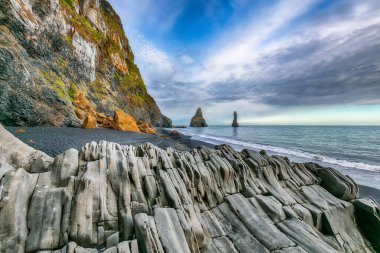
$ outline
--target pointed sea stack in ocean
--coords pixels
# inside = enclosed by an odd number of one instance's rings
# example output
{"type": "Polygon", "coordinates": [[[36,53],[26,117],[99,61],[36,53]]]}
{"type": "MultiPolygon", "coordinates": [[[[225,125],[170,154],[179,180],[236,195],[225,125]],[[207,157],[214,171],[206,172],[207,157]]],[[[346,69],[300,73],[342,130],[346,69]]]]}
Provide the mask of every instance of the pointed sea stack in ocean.
{"type": "Polygon", "coordinates": [[[199,107],[196,112],[194,116],[192,118],[190,123],[190,127],[206,127],[208,126],[204,118],[203,117],[202,111],[200,107],[199,107]]]}
{"type": "Polygon", "coordinates": [[[237,121],[237,113],[238,112],[234,111],[234,117],[232,125],[232,127],[239,127],[239,125],[237,121]]]}

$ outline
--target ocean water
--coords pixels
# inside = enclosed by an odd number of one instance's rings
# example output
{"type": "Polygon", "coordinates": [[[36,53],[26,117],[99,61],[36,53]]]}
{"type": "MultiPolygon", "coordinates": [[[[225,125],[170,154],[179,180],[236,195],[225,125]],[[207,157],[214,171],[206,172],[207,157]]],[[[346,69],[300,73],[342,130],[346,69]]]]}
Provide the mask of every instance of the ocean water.
{"type": "Polygon", "coordinates": [[[260,126],[242,126],[238,128],[233,128],[229,126],[212,126],[204,128],[193,128],[177,129],[178,131],[195,139],[214,144],[229,144],[237,150],[247,149],[260,150],[265,150],[270,154],[285,156],[296,162],[315,162],[325,166],[335,168],[354,179],[359,184],[380,189],[380,126],[260,126]]]}

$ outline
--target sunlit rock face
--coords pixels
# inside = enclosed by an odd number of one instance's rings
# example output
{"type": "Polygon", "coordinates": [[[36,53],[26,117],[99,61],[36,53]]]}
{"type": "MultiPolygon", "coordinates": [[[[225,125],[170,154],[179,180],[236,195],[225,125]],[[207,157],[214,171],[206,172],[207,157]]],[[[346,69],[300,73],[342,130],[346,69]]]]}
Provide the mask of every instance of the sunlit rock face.
{"type": "Polygon", "coordinates": [[[0,97],[0,122],[7,125],[30,125],[81,126],[83,122],[75,113],[74,94],[78,91],[83,92],[97,112],[110,116],[119,109],[131,114],[136,120],[150,123],[157,126],[170,127],[160,111],[153,98],[148,94],[143,80],[137,67],[134,63],[134,56],[130,47],[119,17],[107,0],[2,0],[0,7],[0,97]]]}
{"type": "MultiPolygon", "coordinates": [[[[25,152],[26,162],[15,165],[15,161],[10,158],[15,150],[0,154],[1,158],[0,169],[0,238],[1,252],[136,252],[298,252],[377,252],[379,239],[370,232],[378,228],[380,223],[378,216],[379,206],[369,199],[356,200],[358,188],[352,180],[333,169],[321,167],[315,164],[296,164],[285,158],[247,150],[238,153],[225,144],[212,149],[201,147],[188,152],[171,149],[163,150],[149,143],[136,147],[103,142],[86,144],[81,150],[70,149],[53,159],[45,157],[38,163],[41,170],[35,173],[29,171],[35,159],[25,152]],[[334,195],[320,185],[332,180],[338,183],[336,188],[328,188],[334,195]]],[[[7,149],[11,139],[6,131],[0,129],[2,150],[7,149]],[[2,142],[2,136],[7,136],[7,142],[2,142]]]]}
{"type": "Polygon", "coordinates": [[[96,67],[95,63],[96,57],[96,48],[95,44],[92,44],[83,39],[77,32],[73,34],[72,42],[73,46],[74,46],[77,57],[82,64],[83,64],[86,69],[86,72],[88,72],[88,78],[91,82],[95,80],[96,78],[96,67]]]}

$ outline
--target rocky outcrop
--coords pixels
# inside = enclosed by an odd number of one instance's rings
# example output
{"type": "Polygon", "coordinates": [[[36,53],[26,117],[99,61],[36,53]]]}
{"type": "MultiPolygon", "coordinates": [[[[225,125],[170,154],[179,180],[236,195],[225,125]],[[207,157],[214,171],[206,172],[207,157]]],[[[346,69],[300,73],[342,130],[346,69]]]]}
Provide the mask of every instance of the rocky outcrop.
{"type": "MultiPolygon", "coordinates": [[[[357,198],[357,188],[348,177],[339,177],[340,184],[348,186],[334,193],[347,197],[343,200],[333,195],[320,185],[322,180],[319,176],[326,168],[310,164],[293,163],[286,158],[248,150],[237,152],[225,145],[210,149],[201,147],[188,152],[169,149],[163,150],[148,143],[135,147],[100,141],[86,144],[81,150],[71,149],[56,157],[52,163],[47,161],[47,172],[29,173],[8,156],[2,159],[0,166],[0,252],[52,252],[56,253],[79,252],[129,252],[134,253],[161,252],[208,252],[212,253],[231,252],[311,252],[376,252],[379,222],[378,217],[379,207],[375,202],[357,198]]],[[[14,138],[2,128],[0,135],[1,150],[15,151],[3,141],[5,135],[8,140],[14,138]]],[[[326,172],[326,178],[335,176],[326,172]]]]}
{"type": "Polygon", "coordinates": [[[73,104],[75,107],[74,111],[78,118],[83,119],[82,127],[87,129],[92,128],[105,128],[117,130],[126,131],[140,132],[157,135],[156,130],[150,123],[141,121],[138,124],[136,121],[131,115],[119,109],[115,110],[113,117],[107,115],[103,113],[97,112],[84,94],[79,91],[78,90],[74,96],[73,104]]]}
{"type": "Polygon", "coordinates": [[[134,56],[124,32],[120,19],[107,0],[0,0],[0,122],[7,125],[33,126],[38,125],[69,126],[81,126],[87,115],[80,112],[75,104],[75,95],[78,90],[85,96],[89,103],[97,112],[112,116],[116,110],[122,110],[130,115],[138,121],[148,122],[156,126],[171,127],[170,119],[162,115],[154,100],[148,93],[138,68],[134,63],[134,56]]]}
{"type": "Polygon", "coordinates": [[[237,113],[238,112],[234,111],[234,115],[232,116],[234,116],[232,124],[232,127],[239,127],[239,125],[237,121],[237,113]]]}
{"type": "Polygon", "coordinates": [[[155,128],[153,128],[153,127],[150,123],[146,122],[139,122],[138,125],[138,127],[141,132],[150,134],[157,135],[157,132],[155,128]]]}
{"type": "Polygon", "coordinates": [[[208,126],[203,116],[201,108],[198,108],[194,116],[191,118],[190,127],[206,127],[208,126]]]}
{"type": "Polygon", "coordinates": [[[117,110],[116,112],[115,110],[114,121],[114,122],[116,130],[139,132],[140,132],[139,128],[135,120],[130,115],[126,113],[121,110],[117,110]]]}
{"type": "MultiPolygon", "coordinates": [[[[16,138],[11,134],[0,124],[0,178],[11,168],[4,164],[10,163],[16,167],[21,167],[28,172],[32,171],[37,172],[47,169],[48,165],[53,162],[53,159],[44,153],[36,150],[32,148],[16,138]]],[[[21,129],[16,131],[21,132],[21,129]]],[[[25,132],[25,130],[22,131],[25,132]]],[[[1,209],[1,203],[0,206],[1,209]]]]}
{"type": "Polygon", "coordinates": [[[378,204],[373,200],[369,198],[365,199],[357,199],[352,202],[355,208],[355,211],[359,225],[367,239],[371,242],[373,247],[375,251],[380,252],[380,208],[378,204]],[[367,227],[368,224],[372,224],[371,225],[367,227]]]}
{"type": "Polygon", "coordinates": [[[161,121],[155,125],[158,127],[168,128],[172,128],[173,127],[172,122],[173,121],[169,118],[163,115],[162,116],[161,121]]]}

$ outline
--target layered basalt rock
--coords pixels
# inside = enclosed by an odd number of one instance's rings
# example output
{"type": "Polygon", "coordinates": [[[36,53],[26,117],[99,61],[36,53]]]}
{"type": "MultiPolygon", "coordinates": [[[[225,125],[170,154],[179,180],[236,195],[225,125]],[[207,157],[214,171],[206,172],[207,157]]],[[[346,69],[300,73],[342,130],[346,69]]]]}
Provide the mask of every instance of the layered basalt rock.
{"type": "Polygon", "coordinates": [[[97,112],[112,116],[115,110],[120,109],[131,115],[138,121],[148,122],[156,126],[171,127],[171,121],[162,115],[154,100],[148,93],[138,68],[134,62],[134,56],[124,32],[120,19],[107,0],[0,0],[0,122],[7,125],[34,126],[38,125],[67,126],[81,126],[84,120],[78,116],[78,109],[75,103],[75,95],[78,90],[86,96],[89,102],[97,112]]]}
{"type": "MultiPolygon", "coordinates": [[[[344,196],[345,200],[336,197],[320,185],[323,180],[319,177],[325,170],[336,171],[311,164],[293,163],[285,158],[247,150],[238,152],[225,145],[210,149],[202,147],[184,153],[172,149],[162,150],[148,143],[135,147],[100,141],[86,144],[81,150],[70,149],[47,163],[45,172],[31,173],[7,159],[3,159],[0,165],[0,252],[53,252],[57,253],[88,252],[129,252],[133,253],[144,252],[187,252],[219,253],[224,252],[327,252],[375,252],[378,238],[368,232],[377,231],[379,225],[378,214],[379,206],[373,201],[356,199],[358,187],[346,176],[339,177],[339,183],[345,186],[334,190],[335,195],[344,196]]],[[[0,142],[3,149],[7,149],[6,143],[0,142]]],[[[1,135],[10,135],[2,129],[1,135]]]]}

